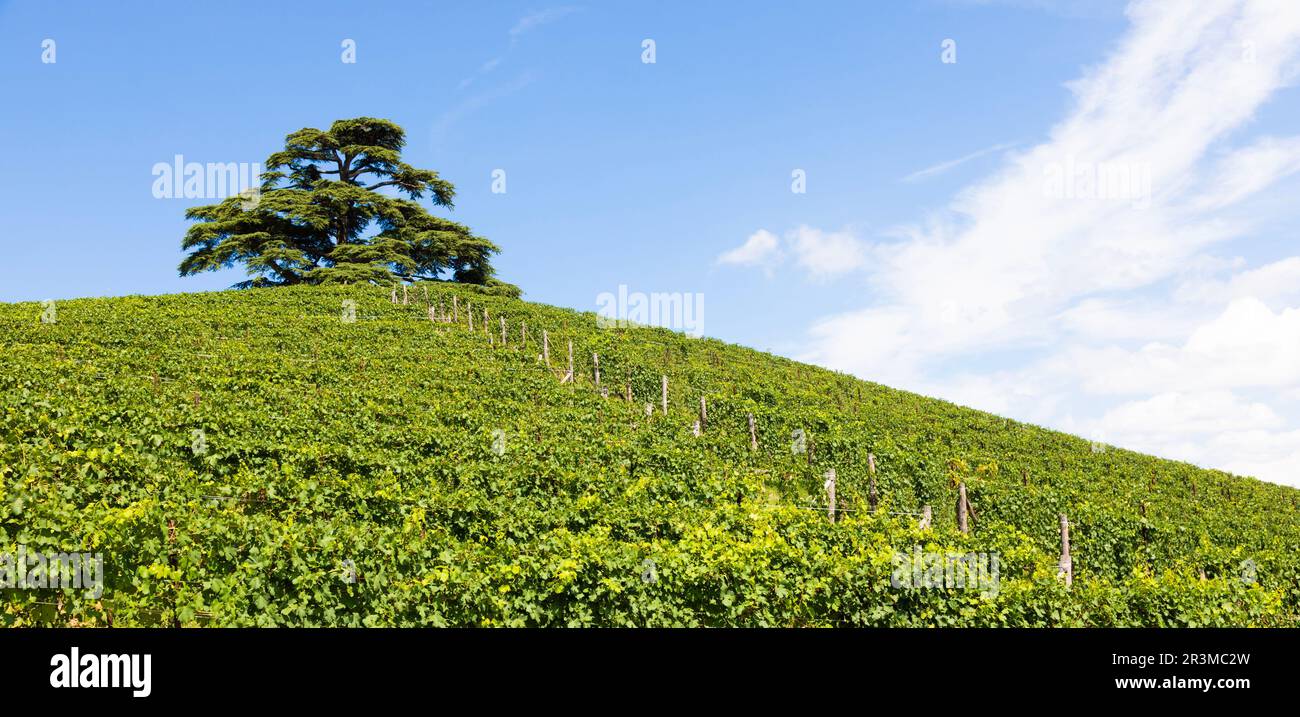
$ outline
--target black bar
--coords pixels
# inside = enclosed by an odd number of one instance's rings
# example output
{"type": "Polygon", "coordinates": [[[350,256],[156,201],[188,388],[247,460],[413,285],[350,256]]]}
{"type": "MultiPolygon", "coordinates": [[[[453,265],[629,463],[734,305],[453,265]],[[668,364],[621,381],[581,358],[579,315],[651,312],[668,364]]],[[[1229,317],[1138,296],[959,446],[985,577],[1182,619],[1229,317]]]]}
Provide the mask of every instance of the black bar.
{"type": "Polygon", "coordinates": [[[567,699],[626,696],[633,705],[640,696],[697,695],[696,702],[734,703],[792,699],[808,703],[884,699],[935,709],[1026,700],[1021,706],[1048,709],[1050,699],[1067,708],[1078,701],[1207,703],[1227,699],[1238,706],[1286,697],[1295,683],[1295,632],[1278,630],[513,630],[198,629],[193,630],[33,629],[0,631],[0,669],[7,692],[17,690],[50,707],[66,703],[231,706],[270,704],[334,706],[412,700],[450,706],[459,700],[551,704],[563,710],[567,699]],[[70,654],[74,646],[80,655],[150,654],[149,696],[133,697],[131,688],[52,687],[52,657],[70,654]],[[1249,680],[1249,684],[1202,686],[1160,685],[1167,679],[1249,680]],[[1116,679],[1155,679],[1155,685],[1120,689],[1116,679]]]}

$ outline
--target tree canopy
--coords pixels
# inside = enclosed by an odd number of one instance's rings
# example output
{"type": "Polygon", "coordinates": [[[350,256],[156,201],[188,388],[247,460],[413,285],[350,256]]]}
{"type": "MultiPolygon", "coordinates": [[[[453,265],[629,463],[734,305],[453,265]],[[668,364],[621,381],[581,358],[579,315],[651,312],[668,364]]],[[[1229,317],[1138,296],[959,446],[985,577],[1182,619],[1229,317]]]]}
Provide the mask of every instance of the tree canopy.
{"type": "Polygon", "coordinates": [[[327,131],[306,127],[287,136],[284,149],[269,156],[258,191],[187,210],[186,218],[198,221],[187,232],[181,248],[190,252],[178,267],[182,276],[244,264],[251,278],[235,285],[240,288],[298,284],[372,283],[391,284],[399,281],[444,280],[480,285],[491,293],[518,297],[519,288],[497,280],[489,259],[500,248],[463,225],[429,213],[418,201],[427,194],[433,205],[453,209],[454,186],[435,171],[412,167],[400,160],[406,137],[402,128],[389,120],[364,117],[335,121],[327,131]]]}

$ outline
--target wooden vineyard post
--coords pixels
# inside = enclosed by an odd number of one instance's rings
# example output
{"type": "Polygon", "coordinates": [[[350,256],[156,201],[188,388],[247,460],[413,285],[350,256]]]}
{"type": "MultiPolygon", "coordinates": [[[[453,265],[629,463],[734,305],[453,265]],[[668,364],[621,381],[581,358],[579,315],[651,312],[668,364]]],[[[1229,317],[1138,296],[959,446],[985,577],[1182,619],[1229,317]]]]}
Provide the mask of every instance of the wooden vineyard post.
{"type": "Polygon", "coordinates": [[[668,379],[666,375],[663,375],[661,385],[661,401],[662,411],[664,415],[667,415],[668,409],[668,379]]]}
{"type": "Polygon", "coordinates": [[[702,432],[707,429],[707,406],[705,396],[700,397],[699,419],[700,431],[702,432]]]}
{"type": "Polygon", "coordinates": [[[868,453],[869,475],[869,503],[870,511],[874,513],[876,511],[878,502],[878,495],[876,483],[876,463],[874,454],[868,453]]]}
{"type": "Polygon", "coordinates": [[[504,348],[507,344],[507,323],[504,317],[500,317],[501,337],[501,346],[504,348]]]}
{"type": "Polygon", "coordinates": [[[390,298],[390,303],[394,304],[398,303],[397,302],[396,294],[397,290],[396,284],[394,284],[391,291],[390,298]]]}
{"type": "Polygon", "coordinates": [[[751,412],[748,416],[748,424],[750,436],[750,451],[757,451],[757,443],[755,421],[753,414],[751,412]]]}
{"type": "Polygon", "coordinates": [[[403,294],[403,298],[402,305],[409,305],[408,285],[404,284],[402,286],[403,294]]]}
{"type": "Polygon", "coordinates": [[[467,305],[467,309],[468,327],[470,332],[474,332],[473,315],[472,309],[467,305]]]}
{"type": "Polygon", "coordinates": [[[435,315],[436,313],[434,308],[431,304],[427,310],[428,317],[430,322],[435,324],[436,320],[435,315]]]}
{"type": "Polygon", "coordinates": [[[565,382],[571,382],[575,380],[573,358],[573,348],[572,341],[570,338],[567,343],[568,349],[568,371],[565,378],[565,382]]]}
{"type": "Polygon", "coordinates": [[[546,366],[550,367],[549,348],[549,339],[547,330],[543,330],[543,358],[546,366]]]}
{"type": "Polygon", "coordinates": [[[490,332],[488,311],[485,306],[482,309],[482,322],[485,334],[490,332]]]}
{"type": "Polygon", "coordinates": [[[826,492],[828,504],[828,516],[831,523],[835,523],[836,519],[836,474],[835,469],[831,468],[824,474],[825,478],[824,487],[826,492]]]}
{"type": "Polygon", "coordinates": [[[597,352],[593,352],[593,361],[594,381],[597,388],[600,388],[600,376],[599,357],[597,352]]]}
{"type": "Polygon", "coordinates": [[[1060,569],[1060,574],[1063,578],[1067,587],[1072,586],[1072,559],[1070,553],[1069,524],[1067,514],[1061,513],[1059,517],[1060,523],[1061,546],[1060,569]]]}
{"type": "Polygon", "coordinates": [[[931,528],[932,522],[932,509],[930,505],[924,505],[922,511],[922,516],[918,527],[923,530],[927,530],[931,528]]]}
{"type": "Polygon", "coordinates": [[[521,348],[526,350],[527,336],[527,329],[526,322],[521,322],[521,348]]]}
{"type": "MultiPolygon", "coordinates": [[[[167,525],[168,563],[171,568],[176,569],[178,561],[176,542],[176,538],[177,534],[175,521],[169,519],[167,525]]],[[[174,597],[172,601],[173,613],[171,627],[176,628],[180,628],[181,624],[176,606],[177,601],[174,597]]]]}
{"type": "Polygon", "coordinates": [[[632,391],[630,382],[625,383],[625,400],[630,403],[633,401],[632,391]]]}
{"type": "Polygon", "coordinates": [[[453,303],[452,301],[453,309],[453,323],[458,323],[458,297],[453,294],[453,303]]]}
{"type": "Polygon", "coordinates": [[[967,500],[966,487],[964,483],[960,483],[958,487],[958,498],[956,510],[958,528],[961,533],[965,534],[969,533],[967,510],[967,500]]]}
{"type": "Polygon", "coordinates": [[[428,304],[428,297],[427,286],[422,285],[421,287],[424,303],[428,304]]]}

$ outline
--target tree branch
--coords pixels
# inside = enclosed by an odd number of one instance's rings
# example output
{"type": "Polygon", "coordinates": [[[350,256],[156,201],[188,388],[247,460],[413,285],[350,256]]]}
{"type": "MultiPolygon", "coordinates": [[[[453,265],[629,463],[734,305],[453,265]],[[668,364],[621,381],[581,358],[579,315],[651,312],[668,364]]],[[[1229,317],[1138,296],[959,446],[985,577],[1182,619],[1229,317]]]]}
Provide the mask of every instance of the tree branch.
{"type": "Polygon", "coordinates": [[[401,186],[405,186],[404,183],[398,180],[387,180],[375,184],[365,188],[368,192],[386,186],[392,186],[396,185],[401,186]]]}

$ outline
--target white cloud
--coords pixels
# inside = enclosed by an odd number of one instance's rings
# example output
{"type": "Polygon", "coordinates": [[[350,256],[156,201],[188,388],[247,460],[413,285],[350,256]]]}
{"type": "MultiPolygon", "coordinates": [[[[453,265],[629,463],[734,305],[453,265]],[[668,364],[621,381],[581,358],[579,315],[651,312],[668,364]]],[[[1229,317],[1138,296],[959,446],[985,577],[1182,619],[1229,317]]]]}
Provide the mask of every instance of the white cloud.
{"type": "Polygon", "coordinates": [[[847,231],[830,232],[801,224],[797,229],[786,232],[783,240],[768,230],[761,229],[749,236],[744,244],[719,255],[717,263],[761,268],[769,275],[789,257],[793,257],[793,263],[815,279],[824,280],[861,269],[867,264],[867,245],[847,231]]]}
{"type": "Polygon", "coordinates": [[[1283,139],[1266,137],[1249,146],[1229,154],[1220,161],[1200,195],[1194,198],[1194,206],[1201,210],[1219,209],[1234,204],[1285,177],[1300,171],[1300,137],[1292,137],[1283,139]]]}
{"type": "Polygon", "coordinates": [[[1158,437],[1157,444],[1171,436],[1188,437],[1198,434],[1275,429],[1283,424],[1283,419],[1267,405],[1256,402],[1246,402],[1231,392],[1219,390],[1196,393],[1175,392],[1158,394],[1149,398],[1125,403],[1106,412],[1096,423],[1099,432],[1116,433],[1134,437],[1158,437]]]}
{"type": "Polygon", "coordinates": [[[1085,340],[1138,340],[1142,341],[1173,340],[1183,337],[1195,322],[1194,315],[1182,307],[1136,298],[1087,298],[1073,305],[1059,315],[1060,327],[1074,337],[1085,340]]]}
{"type": "Polygon", "coordinates": [[[742,245],[726,252],[718,257],[717,262],[723,264],[761,267],[770,272],[774,264],[780,260],[782,256],[778,237],[767,230],[759,230],[749,236],[742,245]]]}
{"type": "Polygon", "coordinates": [[[1279,483],[1300,486],[1300,430],[1285,432],[1252,431],[1230,432],[1209,437],[1203,459],[1197,461],[1200,465],[1217,466],[1236,474],[1262,477],[1279,483]]]}
{"type": "Polygon", "coordinates": [[[1259,381],[1270,384],[1300,376],[1300,365],[1293,370],[1284,368],[1297,351],[1300,312],[1283,310],[1275,314],[1261,301],[1248,295],[1225,305],[1217,301],[1209,306],[1220,313],[1207,316],[1204,307],[1146,298],[1082,300],[1060,315],[1059,327],[1071,343],[1060,345],[1054,355],[1075,360],[1071,370],[1088,377],[1090,390],[1101,392],[1119,391],[1115,386],[1128,386],[1121,392],[1132,393],[1188,384],[1194,379],[1202,384],[1216,381],[1215,376],[1224,376],[1215,385],[1254,385],[1259,381]],[[1133,349],[1122,348],[1121,344],[1133,345],[1133,349]]]}
{"type": "Polygon", "coordinates": [[[787,242],[799,266],[816,278],[827,278],[857,270],[863,267],[866,263],[865,245],[848,232],[828,232],[807,226],[801,226],[786,235],[787,242]]]}
{"type": "Polygon", "coordinates": [[[1249,426],[1187,429],[1185,445],[1215,445],[1207,465],[1264,469],[1260,477],[1297,484],[1295,435],[1300,412],[1272,402],[1300,388],[1300,308],[1295,308],[1300,257],[1278,256],[1258,268],[1214,256],[1221,248],[1250,241],[1254,230],[1272,217],[1241,209],[1300,168],[1300,138],[1248,137],[1250,123],[1261,106],[1295,78],[1300,50],[1300,4],[1256,0],[1207,0],[1197,3],[1133,2],[1126,11],[1132,25],[1111,55],[1070,84],[1074,105],[1039,145],[1009,153],[999,171],[959,192],[945,210],[893,231],[891,241],[856,246],[849,262],[862,269],[873,304],[814,322],[805,359],[934,395],[959,396],[1027,418],[1053,406],[1043,423],[1083,431],[1124,395],[1139,403],[1113,415],[1116,445],[1131,440],[1179,451],[1176,432],[1157,440],[1122,419],[1142,410],[1172,412],[1245,399],[1214,391],[1269,390],[1267,401],[1229,404],[1249,426]],[[1269,410],[1280,422],[1259,421],[1269,410]]]}
{"type": "Polygon", "coordinates": [[[900,386],[910,386],[920,379],[915,369],[919,365],[920,353],[915,343],[909,340],[910,317],[905,312],[887,309],[869,309],[825,317],[815,322],[809,331],[816,353],[796,356],[799,360],[809,360],[868,377],[875,381],[900,386]]]}
{"type": "Polygon", "coordinates": [[[1186,281],[1178,287],[1175,296],[1180,301],[1214,305],[1224,303],[1239,298],[1252,297],[1270,305],[1288,302],[1300,302],[1300,257],[1290,257],[1258,268],[1240,272],[1225,280],[1207,279],[1198,279],[1186,281]]]}
{"type": "Polygon", "coordinates": [[[1275,313],[1256,298],[1234,300],[1217,318],[1196,328],[1181,347],[1153,342],[1134,352],[1111,347],[1077,352],[1075,371],[1086,377],[1086,386],[1094,393],[1136,394],[1151,391],[1172,391],[1192,387],[1200,389],[1253,387],[1274,388],[1300,386],[1300,307],[1275,313]]]}
{"type": "Polygon", "coordinates": [[[1209,391],[1200,393],[1166,393],[1116,406],[1092,424],[1096,435],[1123,436],[1127,447],[1205,466],[1217,467],[1237,474],[1267,476],[1278,482],[1300,484],[1300,430],[1280,430],[1286,421],[1266,404],[1246,400],[1228,391],[1209,391]]]}

